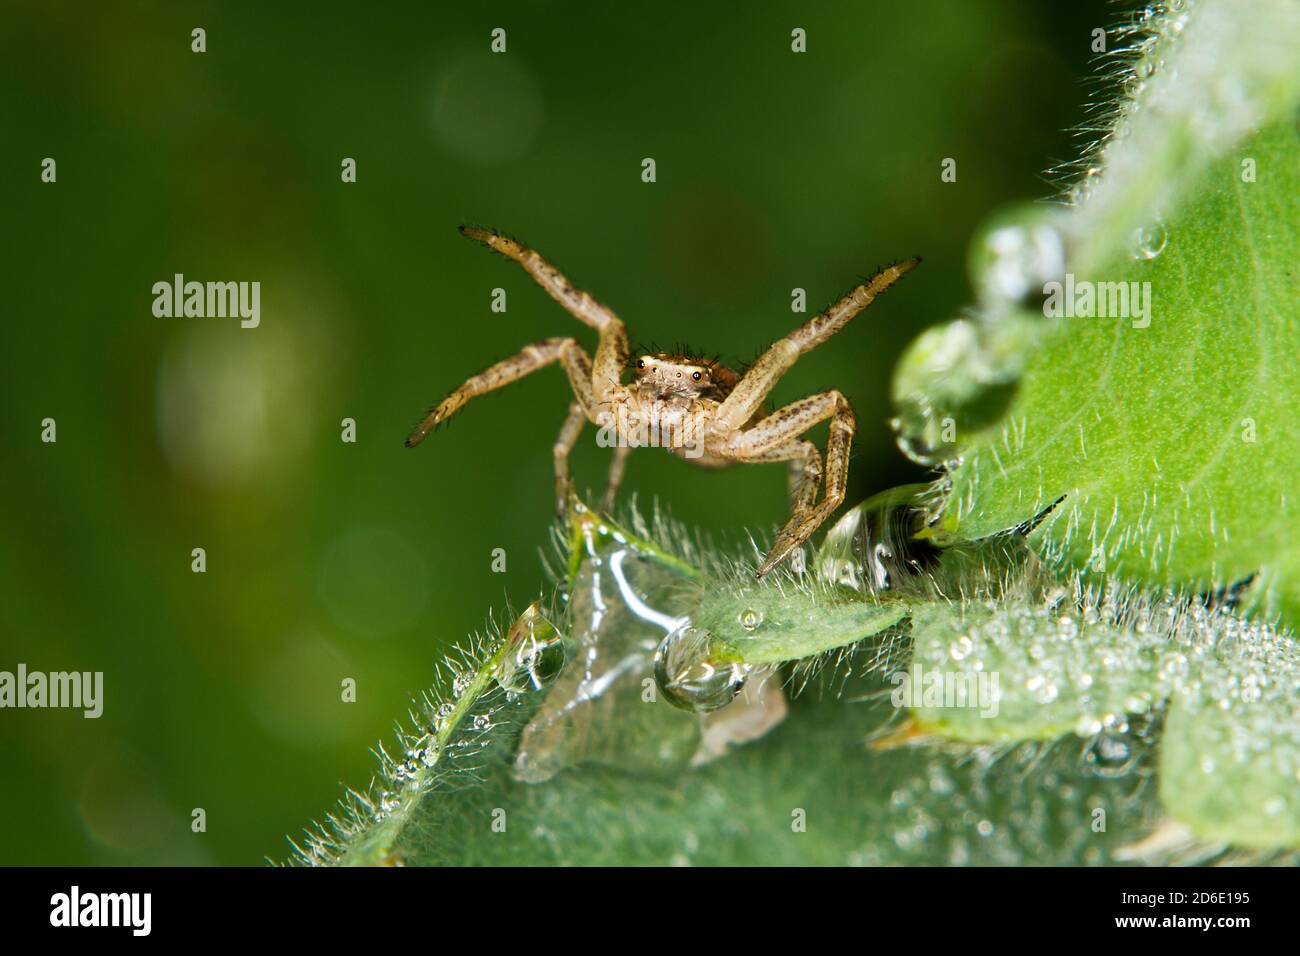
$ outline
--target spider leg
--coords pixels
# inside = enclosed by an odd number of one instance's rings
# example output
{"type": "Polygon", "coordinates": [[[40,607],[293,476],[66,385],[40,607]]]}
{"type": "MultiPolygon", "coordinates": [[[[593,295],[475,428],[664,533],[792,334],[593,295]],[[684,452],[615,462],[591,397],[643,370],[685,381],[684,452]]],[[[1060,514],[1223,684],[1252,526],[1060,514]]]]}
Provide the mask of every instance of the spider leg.
{"type": "Polygon", "coordinates": [[[780,460],[789,455],[793,468],[801,466],[802,472],[792,504],[792,513],[757,572],[760,578],[802,545],[843,501],[846,489],[849,453],[856,422],[851,406],[839,391],[832,390],[794,402],[778,410],[738,435],[724,446],[725,455],[747,462],[780,460]],[[810,442],[795,440],[816,423],[828,418],[831,422],[825,462],[825,490],[821,501],[816,503],[816,492],[821,473],[821,462],[810,442]]]}
{"type": "Polygon", "coordinates": [[[575,401],[570,404],[568,414],[553,445],[553,452],[556,481],[556,514],[562,518],[566,513],[571,482],[569,477],[568,458],[580,435],[587,418],[587,414],[581,402],[575,401]]]}
{"type": "Polygon", "coordinates": [[[591,360],[573,338],[551,338],[530,344],[517,354],[498,363],[471,378],[445,398],[415,427],[406,440],[407,447],[413,447],[425,438],[432,430],[452,416],[472,398],[498,389],[558,360],[563,364],[578,403],[587,411],[594,409],[591,381],[591,360]]]}
{"type": "Polygon", "coordinates": [[[817,491],[821,481],[823,467],[820,452],[811,442],[800,442],[802,455],[790,461],[789,474],[789,486],[791,511],[810,508],[816,500],[817,491]]]}
{"type": "Polygon", "coordinates": [[[629,348],[625,326],[621,320],[615,319],[602,328],[596,351],[591,381],[591,387],[597,402],[608,404],[620,386],[620,380],[628,362],[629,348]]]}
{"type": "Polygon", "coordinates": [[[798,328],[772,345],[747,371],[719,408],[715,420],[717,428],[724,432],[742,427],[759,408],[774,386],[800,356],[826,341],[869,305],[878,296],[919,264],[920,258],[911,258],[881,269],[868,281],[857,286],[829,308],[811,318],[798,328]]]}
{"type": "Polygon", "coordinates": [[[620,487],[623,479],[627,458],[631,451],[631,446],[621,442],[615,447],[608,475],[607,483],[601,506],[602,511],[607,514],[611,513],[620,487]]]}
{"type": "Polygon", "coordinates": [[[459,231],[467,237],[481,242],[520,264],[537,283],[571,314],[601,334],[595,360],[593,381],[597,401],[606,402],[612,388],[618,384],[628,359],[628,343],[624,324],[613,311],[586,292],[577,288],[557,269],[536,251],[494,230],[461,225],[459,231]]]}
{"type": "Polygon", "coordinates": [[[777,444],[765,450],[745,454],[744,459],[732,459],[726,464],[739,460],[745,463],[789,462],[788,479],[789,501],[792,510],[801,507],[810,507],[815,500],[822,476],[822,460],[819,450],[811,441],[794,439],[777,444]]]}
{"type": "Polygon", "coordinates": [[[616,314],[585,291],[579,290],[557,269],[536,251],[495,230],[463,225],[458,228],[462,235],[480,242],[519,263],[540,286],[568,311],[585,324],[599,331],[609,322],[617,319],[616,314]]]}

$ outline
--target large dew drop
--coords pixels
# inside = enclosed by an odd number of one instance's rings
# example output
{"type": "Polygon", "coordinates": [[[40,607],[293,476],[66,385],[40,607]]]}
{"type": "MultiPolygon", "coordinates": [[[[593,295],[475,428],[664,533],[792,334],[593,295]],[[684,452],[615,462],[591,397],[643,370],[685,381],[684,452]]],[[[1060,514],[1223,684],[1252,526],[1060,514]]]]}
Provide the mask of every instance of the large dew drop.
{"type": "Polygon", "coordinates": [[[817,557],[817,566],[822,578],[844,586],[871,593],[897,589],[921,574],[937,553],[931,545],[916,538],[916,533],[922,529],[926,513],[925,495],[929,485],[914,484],[896,487],[877,494],[849,511],[829,530],[817,557]]]}
{"type": "Polygon", "coordinates": [[[1064,279],[1070,250],[1060,210],[1039,206],[1016,206],[994,216],[971,243],[968,266],[980,302],[974,313],[927,330],[912,343],[896,365],[891,393],[896,413],[890,423],[901,451],[911,460],[926,466],[955,467],[970,438],[1001,421],[1013,398],[1026,361],[1048,324],[1043,321],[1052,285],[1064,279]]]}
{"type": "Polygon", "coordinates": [[[896,414],[890,423],[902,451],[912,460],[927,466],[955,462],[966,439],[1001,419],[1013,398],[1025,358],[1041,333],[1039,316],[1031,312],[1018,311],[977,318],[956,320],[927,330],[910,345],[897,364],[891,389],[896,414]]]}
{"type": "Polygon", "coordinates": [[[1059,212],[1040,206],[1017,206],[995,215],[972,242],[969,264],[973,282],[985,308],[997,311],[997,307],[1030,303],[1043,295],[1045,282],[1062,279],[1066,267],[1067,243],[1059,222],[1059,212]]]}
{"type": "Polygon", "coordinates": [[[741,691],[752,667],[743,662],[721,655],[707,633],[688,623],[671,633],[660,643],[654,658],[655,679],[660,691],[669,702],[680,708],[702,713],[714,711],[730,703],[741,691]]]}

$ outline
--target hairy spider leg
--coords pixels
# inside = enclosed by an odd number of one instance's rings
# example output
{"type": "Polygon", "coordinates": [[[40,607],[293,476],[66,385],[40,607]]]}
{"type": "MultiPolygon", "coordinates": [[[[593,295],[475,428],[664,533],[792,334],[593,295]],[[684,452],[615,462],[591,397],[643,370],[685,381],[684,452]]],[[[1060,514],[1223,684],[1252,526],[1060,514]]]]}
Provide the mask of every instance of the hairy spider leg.
{"type": "Polygon", "coordinates": [[[591,359],[573,338],[551,338],[532,343],[515,355],[497,363],[469,379],[440,402],[412,431],[405,441],[406,447],[413,447],[423,440],[432,430],[452,416],[472,398],[494,391],[558,360],[563,364],[577,401],[589,415],[594,414],[595,402],[591,387],[591,359]]]}
{"type": "MultiPolygon", "coordinates": [[[[557,489],[557,510],[563,514],[570,485],[568,458],[581,432],[583,418],[597,422],[599,407],[612,401],[627,362],[628,348],[625,326],[613,311],[574,285],[538,252],[494,230],[462,226],[459,231],[516,261],[549,294],[572,315],[601,333],[594,363],[572,338],[550,339],[527,346],[522,352],[476,375],[440,403],[413,431],[406,441],[408,448],[419,443],[438,425],[456,413],[470,398],[498,389],[558,359],[564,364],[576,401],[572,405],[553,448],[557,489]]],[[[621,445],[614,450],[605,498],[607,512],[621,483],[629,448],[621,445]]]]}
{"type": "Polygon", "coordinates": [[[801,505],[809,506],[815,501],[822,474],[822,460],[819,450],[810,440],[790,440],[739,458],[724,459],[722,464],[788,462],[788,486],[790,507],[793,511],[801,505]]]}
{"type": "Polygon", "coordinates": [[[553,454],[556,483],[556,514],[562,517],[566,512],[571,483],[568,465],[568,460],[586,422],[587,414],[580,402],[575,401],[570,404],[568,413],[553,446],[553,454]]]}
{"type": "Polygon", "coordinates": [[[775,385],[800,356],[826,341],[869,305],[877,297],[922,261],[917,256],[881,269],[867,281],[857,286],[835,303],[771,346],[747,371],[719,408],[715,421],[717,429],[724,432],[742,427],[760,407],[775,385]]]}
{"type": "Polygon", "coordinates": [[[612,514],[613,507],[624,475],[627,458],[632,449],[630,445],[621,442],[615,447],[610,467],[606,487],[601,506],[603,513],[612,514]]]}
{"type": "Polygon", "coordinates": [[[577,288],[557,269],[536,251],[494,230],[462,225],[458,230],[465,236],[483,243],[519,263],[532,278],[556,301],[574,316],[601,334],[595,358],[591,386],[598,404],[608,403],[617,389],[628,358],[629,348],[624,324],[613,311],[585,291],[577,288]]]}
{"type": "Polygon", "coordinates": [[[849,452],[856,425],[854,413],[846,398],[837,390],[830,390],[784,406],[734,438],[724,447],[724,454],[744,462],[780,460],[779,453],[789,453],[793,465],[802,458],[803,475],[792,502],[792,513],[756,573],[760,578],[801,546],[843,501],[846,493],[849,452]],[[825,488],[821,502],[815,502],[821,464],[811,443],[795,440],[813,426],[829,417],[830,425],[825,464],[825,488]]]}

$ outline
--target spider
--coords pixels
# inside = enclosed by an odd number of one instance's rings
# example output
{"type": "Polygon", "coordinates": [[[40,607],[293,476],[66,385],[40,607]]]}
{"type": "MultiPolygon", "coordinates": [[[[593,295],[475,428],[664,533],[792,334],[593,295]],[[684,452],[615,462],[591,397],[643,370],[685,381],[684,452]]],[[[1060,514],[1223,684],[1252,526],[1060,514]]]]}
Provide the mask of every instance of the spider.
{"type": "Polygon", "coordinates": [[[474,376],[441,401],[411,433],[405,443],[412,448],[472,399],[500,388],[558,360],[563,365],[575,396],[553,448],[558,512],[563,515],[571,488],[567,460],[587,420],[599,425],[617,439],[602,507],[608,513],[621,483],[628,454],[633,447],[660,446],[700,467],[717,468],[737,463],[789,462],[791,514],[756,573],[760,579],[808,540],[845,497],[849,450],[856,423],[851,405],[835,388],[794,402],[767,415],[764,400],[797,358],[831,337],[921,261],[913,257],[886,267],[766,350],[743,374],[710,359],[659,352],[642,354],[632,364],[625,325],[612,310],[572,284],[539,253],[494,230],[461,226],[459,232],[518,262],[541,287],[575,317],[600,333],[594,361],[572,337],[545,338],[474,376]],[[830,419],[825,466],[816,445],[800,436],[825,419],[830,419]],[[628,366],[634,365],[634,380],[627,385],[621,381],[628,366]],[[824,495],[816,498],[824,476],[824,495]]]}

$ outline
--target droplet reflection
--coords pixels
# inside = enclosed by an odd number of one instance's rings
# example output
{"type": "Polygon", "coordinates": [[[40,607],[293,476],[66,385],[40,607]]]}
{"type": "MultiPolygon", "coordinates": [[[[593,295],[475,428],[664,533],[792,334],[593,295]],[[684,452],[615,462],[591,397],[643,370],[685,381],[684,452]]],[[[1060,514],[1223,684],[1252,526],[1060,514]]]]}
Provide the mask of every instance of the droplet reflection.
{"type": "Polygon", "coordinates": [[[687,623],[666,637],[657,648],[654,661],[656,683],[666,699],[680,708],[700,712],[712,712],[731,702],[741,692],[752,666],[720,653],[708,633],[687,623]]]}

